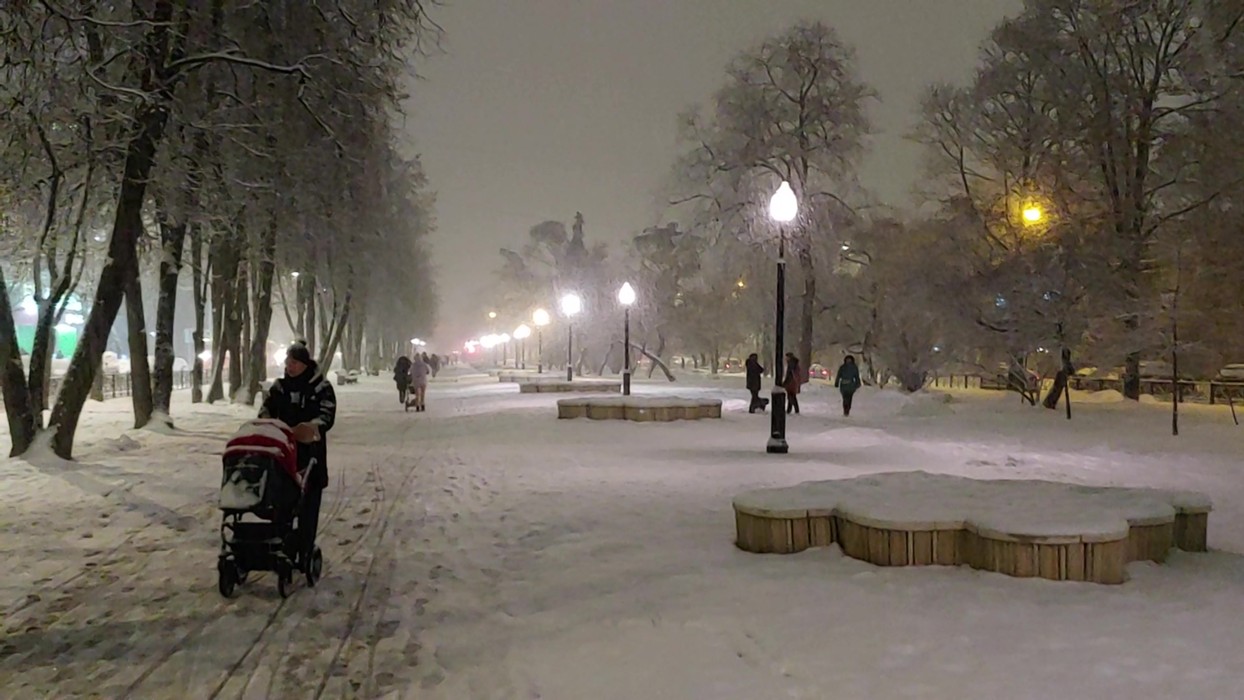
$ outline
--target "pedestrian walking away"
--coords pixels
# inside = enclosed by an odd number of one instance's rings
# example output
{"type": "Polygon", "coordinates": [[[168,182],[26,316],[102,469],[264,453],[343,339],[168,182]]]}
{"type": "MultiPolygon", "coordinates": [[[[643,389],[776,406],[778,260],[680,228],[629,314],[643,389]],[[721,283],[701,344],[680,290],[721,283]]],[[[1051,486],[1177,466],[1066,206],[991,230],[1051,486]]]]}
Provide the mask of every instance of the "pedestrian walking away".
{"type": "Polygon", "coordinates": [[[297,455],[300,468],[309,468],[308,480],[302,506],[297,519],[297,529],[299,540],[298,561],[310,555],[315,545],[322,492],[328,485],[326,436],[335,424],[336,406],[335,392],[331,384],[323,375],[305,344],[295,343],[287,351],[284,376],[274,381],[266,397],[258,417],[280,420],[291,427],[298,442],[297,455]]]}
{"type": "Polygon", "coordinates": [[[411,390],[413,394],[413,401],[416,412],[423,412],[426,408],[426,393],[430,371],[430,366],[427,355],[416,353],[410,372],[411,390]]]}
{"type": "Polygon", "coordinates": [[[762,377],[765,371],[764,367],[760,365],[757,353],[751,353],[745,361],[746,377],[746,387],[750,394],[749,413],[753,413],[757,410],[765,411],[768,400],[759,396],[762,386],[762,377]]]}
{"type": "Polygon", "coordinates": [[[844,416],[850,416],[854,395],[861,385],[861,380],[858,367],[853,356],[847,354],[843,363],[837,371],[835,381],[835,385],[841,393],[844,416]]]}
{"type": "Polygon", "coordinates": [[[410,386],[410,378],[411,360],[403,355],[397,359],[394,369],[394,380],[399,392],[399,401],[404,405],[407,400],[407,396],[410,386]]]}
{"type": "Polygon", "coordinates": [[[808,380],[797,358],[791,353],[786,353],[786,361],[787,365],[785,378],[782,384],[787,394],[787,413],[800,414],[800,409],[798,398],[801,386],[808,380]]]}

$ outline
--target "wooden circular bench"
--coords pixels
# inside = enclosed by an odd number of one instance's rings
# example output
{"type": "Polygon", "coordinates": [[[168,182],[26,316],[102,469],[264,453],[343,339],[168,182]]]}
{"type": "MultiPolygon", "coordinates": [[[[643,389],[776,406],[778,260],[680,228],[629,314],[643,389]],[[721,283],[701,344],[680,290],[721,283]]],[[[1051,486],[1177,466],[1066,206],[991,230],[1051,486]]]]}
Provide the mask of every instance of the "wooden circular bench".
{"type": "Polygon", "coordinates": [[[626,420],[640,422],[669,422],[683,420],[715,419],[721,417],[722,401],[714,399],[691,399],[672,397],[632,397],[599,397],[564,399],[558,400],[558,418],[563,419],[587,418],[594,420],[626,420]]]}
{"type": "Polygon", "coordinates": [[[541,379],[527,378],[518,382],[520,393],[561,393],[576,392],[599,393],[620,393],[622,384],[618,381],[605,379],[576,379],[572,381],[551,378],[541,379]]]}
{"type": "Polygon", "coordinates": [[[1016,576],[1115,584],[1126,580],[1125,564],[1140,560],[1163,561],[1172,547],[1187,551],[1206,551],[1210,500],[1205,495],[1189,492],[1083,486],[1042,481],[980,480],[921,472],[898,472],[837,481],[811,482],[784,489],[765,489],[742,494],[734,500],[738,547],[755,553],[791,553],[837,543],[845,554],[880,566],[959,565],[1016,576]]]}

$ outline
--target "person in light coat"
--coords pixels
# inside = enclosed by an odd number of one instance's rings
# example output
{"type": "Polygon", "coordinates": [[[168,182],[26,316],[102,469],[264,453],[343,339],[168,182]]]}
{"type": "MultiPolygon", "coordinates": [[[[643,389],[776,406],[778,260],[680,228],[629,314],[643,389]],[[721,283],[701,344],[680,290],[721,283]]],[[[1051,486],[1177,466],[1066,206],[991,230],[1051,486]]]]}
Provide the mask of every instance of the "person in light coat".
{"type": "Polygon", "coordinates": [[[416,412],[423,412],[426,407],[426,392],[431,368],[426,354],[416,354],[411,366],[410,373],[411,389],[413,393],[416,412]]]}

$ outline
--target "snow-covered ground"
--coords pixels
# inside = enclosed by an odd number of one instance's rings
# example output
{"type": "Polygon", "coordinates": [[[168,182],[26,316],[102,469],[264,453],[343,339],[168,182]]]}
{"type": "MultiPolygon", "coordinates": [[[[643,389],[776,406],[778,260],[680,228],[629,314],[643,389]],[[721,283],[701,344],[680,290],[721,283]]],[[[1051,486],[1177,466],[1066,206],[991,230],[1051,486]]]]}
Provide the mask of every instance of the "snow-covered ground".
{"type": "Polygon", "coordinates": [[[790,426],[791,455],[764,455],[768,416],[748,415],[740,378],[637,383],[637,393],[726,398],[723,420],[650,424],[556,420],[556,395],[518,394],[518,386],[481,378],[432,384],[427,414],[405,413],[386,377],[339,389],[340,421],[329,439],[332,486],[326,494],[321,532],[327,563],[321,585],[280,601],[271,575],[261,575],[228,602],[216,593],[218,452],[250,408],[174,405],[179,432],[127,432],[127,400],[90,405],[76,463],[0,461],[0,698],[538,698],[579,700],[649,698],[1236,698],[1244,680],[1237,653],[1244,641],[1244,485],[1240,475],[1244,436],[1223,407],[1187,406],[1179,439],[1169,436],[1169,407],[1081,396],[1070,424],[1058,413],[1022,407],[1013,395],[974,393],[904,397],[892,392],[860,393],[851,419],[841,418],[832,388],[811,386],[790,426]],[[755,556],[734,548],[731,498],[744,490],[904,469],[993,478],[1027,478],[1204,491],[1214,499],[1208,555],[1176,553],[1166,565],[1134,564],[1123,587],[1024,580],[958,568],[879,569],[825,549],[789,556],[755,556]]]}

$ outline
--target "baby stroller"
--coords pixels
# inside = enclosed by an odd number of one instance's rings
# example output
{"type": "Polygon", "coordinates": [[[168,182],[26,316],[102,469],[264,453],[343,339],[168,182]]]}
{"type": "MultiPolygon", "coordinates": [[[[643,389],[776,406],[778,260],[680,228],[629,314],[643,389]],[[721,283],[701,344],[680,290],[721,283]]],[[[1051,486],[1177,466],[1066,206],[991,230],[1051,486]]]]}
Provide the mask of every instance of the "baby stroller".
{"type": "Polygon", "coordinates": [[[320,577],[323,563],[321,550],[314,546],[310,552],[302,552],[296,521],[301,505],[310,465],[299,470],[296,445],[291,428],[279,420],[256,419],[244,424],[227,444],[223,457],[223,473],[219,506],[223,513],[221,529],[221,552],[218,559],[219,591],[224,597],[231,597],[236,586],[244,583],[250,571],[275,571],[277,576],[278,591],[283,598],[291,594],[294,571],[305,574],[309,586],[314,587],[320,577]]]}

